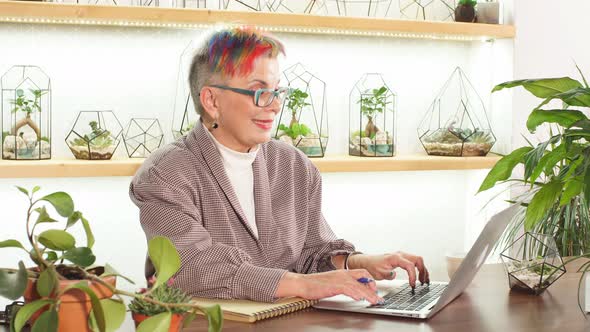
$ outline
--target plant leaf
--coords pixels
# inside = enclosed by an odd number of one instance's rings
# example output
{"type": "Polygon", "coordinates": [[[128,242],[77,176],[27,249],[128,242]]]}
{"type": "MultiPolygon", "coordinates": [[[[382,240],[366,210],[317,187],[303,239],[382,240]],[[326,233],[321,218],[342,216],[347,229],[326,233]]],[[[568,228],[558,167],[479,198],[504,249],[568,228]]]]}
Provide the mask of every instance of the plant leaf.
{"type": "Polygon", "coordinates": [[[532,134],[538,126],[544,123],[557,123],[563,127],[568,128],[577,122],[581,120],[588,120],[586,116],[581,111],[573,110],[546,110],[534,109],[527,119],[527,128],[532,134]]]}
{"type": "Polygon", "coordinates": [[[107,262],[104,267],[104,273],[100,276],[104,277],[109,276],[117,276],[122,278],[132,284],[135,284],[131,279],[121,274],[117,271],[110,265],[107,262]]]}
{"type": "Polygon", "coordinates": [[[18,272],[8,271],[0,269],[0,296],[1,296],[13,301],[17,299],[22,296],[24,292],[27,285],[28,279],[28,274],[23,262],[19,260],[18,267],[18,272]]]}
{"type": "Polygon", "coordinates": [[[20,248],[26,250],[23,246],[19,241],[12,239],[8,239],[10,240],[1,241],[0,244],[0,248],[4,248],[11,247],[20,248]]]}
{"type": "Polygon", "coordinates": [[[35,186],[32,191],[33,194],[37,192],[41,189],[40,186],[35,186]]]}
{"type": "Polygon", "coordinates": [[[566,159],[567,152],[565,148],[565,144],[560,144],[558,147],[546,154],[541,158],[536,166],[532,172],[530,178],[528,179],[532,184],[540,176],[542,172],[546,172],[548,174],[552,173],[551,171],[556,164],[560,161],[566,159]]]}
{"type": "Polygon", "coordinates": [[[77,289],[81,290],[86,293],[89,297],[91,301],[92,305],[92,309],[94,313],[96,324],[100,332],[105,332],[106,330],[105,314],[101,303],[99,299],[95,293],[88,285],[87,281],[82,281],[68,287],[65,291],[66,292],[73,289],[77,289]]]}
{"type": "Polygon", "coordinates": [[[48,268],[41,272],[37,281],[36,286],[37,291],[41,297],[49,297],[58,286],[58,278],[54,269],[55,268],[48,268]]]}
{"type": "Polygon", "coordinates": [[[30,332],[57,332],[58,324],[58,314],[54,306],[53,308],[44,312],[43,312],[35,322],[30,332]]]}
{"type": "Polygon", "coordinates": [[[169,332],[169,327],[171,323],[172,314],[169,312],[164,312],[159,314],[158,314],[147,319],[140,323],[136,331],[139,332],[169,332]]]}
{"type": "Polygon", "coordinates": [[[47,251],[49,252],[45,252],[46,256],[45,260],[53,262],[57,261],[58,257],[56,252],[52,251],[47,251]]]}
{"type": "Polygon", "coordinates": [[[93,233],[90,227],[88,220],[81,216],[81,219],[86,236],[87,240],[87,246],[88,248],[92,248],[95,242],[95,237],[94,239],[93,233]]]}
{"type": "MultiPolygon", "coordinates": [[[[112,299],[101,299],[100,302],[104,311],[105,321],[106,326],[105,327],[106,332],[114,332],[118,330],[125,319],[126,313],[126,308],[124,303],[118,300],[112,299]]],[[[90,326],[94,329],[99,329],[94,315],[94,311],[91,310],[90,314],[89,319],[90,326]]]]}
{"type": "Polygon", "coordinates": [[[55,192],[44,197],[39,200],[47,201],[52,204],[58,213],[63,217],[69,217],[74,211],[74,204],[72,199],[68,193],[62,192],[55,192]]]}
{"type": "Polygon", "coordinates": [[[509,154],[501,158],[496,164],[490,171],[482,183],[482,184],[477,192],[481,192],[487,190],[491,188],[499,181],[507,180],[511,176],[512,172],[516,165],[523,162],[523,156],[527,153],[534,149],[531,147],[522,147],[515,150],[509,154]]]}
{"type": "Polygon", "coordinates": [[[217,332],[222,330],[223,324],[223,318],[221,309],[219,305],[213,305],[213,306],[201,308],[205,311],[208,321],[208,331],[211,332],[217,332]]]}
{"type": "Polygon", "coordinates": [[[32,315],[39,310],[45,306],[52,304],[55,301],[46,299],[40,299],[42,300],[37,300],[26,304],[21,308],[18,311],[15,317],[14,322],[14,328],[15,332],[20,332],[32,315]]]}
{"type": "Polygon", "coordinates": [[[560,196],[563,187],[563,183],[559,181],[551,181],[546,184],[535,194],[526,210],[525,221],[525,231],[530,231],[536,224],[557,201],[560,196]]]}
{"type": "Polygon", "coordinates": [[[63,257],[64,258],[75,264],[83,267],[87,267],[91,265],[95,262],[96,258],[89,247],[79,247],[77,248],[73,248],[64,252],[63,257]]]}
{"type": "Polygon", "coordinates": [[[568,77],[564,77],[560,78],[529,79],[520,80],[516,80],[503,83],[496,85],[491,92],[499,91],[505,88],[510,88],[519,86],[523,87],[537,97],[542,98],[547,98],[559,93],[561,93],[575,88],[582,87],[581,83],[568,77]]]}
{"type": "Polygon", "coordinates": [[[574,178],[566,183],[564,186],[564,191],[562,194],[560,201],[560,206],[563,206],[569,203],[575,196],[579,195],[581,191],[583,186],[583,181],[582,183],[581,179],[574,178]]]}
{"type": "Polygon", "coordinates": [[[552,96],[548,97],[536,107],[538,109],[542,107],[552,101],[552,100],[559,99],[568,105],[575,106],[590,107],[590,89],[586,88],[579,87],[571,90],[556,94],[552,96]]]}
{"type": "Polygon", "coordinates": [[[22,187],[18,186],[16,186],[16,188],[28,197],[29,195],[29,194],[28,190],[22,187]]]}
{"type": "Polygon", "coordinates": [[[524,179],[527,180],[530,178],[534,170],[537,166],[540,160],[544,155],[546,151],[549,144],[553,144],[558,142],[561,138],[561,135],[556,135],[546,141],[539,144],[532,150],[524,155],[523,160],[524,160],[525,170],[524,179]]]}
{"type": "Polygon", "coordinates": [[[35,209],[36,213],[37,211],[39,215],[37,219],[35,224],[43,223],[47,223],[47,222],[51,223],[56,222],[58,221],[50,217],[46,210],[45,206],[41,206],[43,207],[37,208],[35,209]]]}
{"type": "Polygon", "coordinates": [[[148,254],[156,270],[157,275],[157,279],[153,287],[154,288],[166,282],[170,278],[179,270],[181,262],[180,263],[180,258],[173,244],[168,238],[161,236],[157,236],[149,240],[148,245],[148,254]]]}
{"type": "Polygon", "coordinates": [[[583,189],[584,193],[584,197],[586,201],[586,204],[590,204],[590,167],[586,166],[586,169],[584,177],[584,184],[583,189]]]}
{"type": "Polygon", "coordinates": [[[59,230],[47,230],[39,234],[38,241],[46,247],[53,250],[63,251],[71,249],[75,247],[75,241],[74,237],[65,231],[59,230]]]}
{"type": "Polygon", "coordinates": [[[77,221],[81,219],[82,215],[81,212],[78,211],[74,211],[68,218],[66,228],[69,228],[76,224],[77,221]]]}

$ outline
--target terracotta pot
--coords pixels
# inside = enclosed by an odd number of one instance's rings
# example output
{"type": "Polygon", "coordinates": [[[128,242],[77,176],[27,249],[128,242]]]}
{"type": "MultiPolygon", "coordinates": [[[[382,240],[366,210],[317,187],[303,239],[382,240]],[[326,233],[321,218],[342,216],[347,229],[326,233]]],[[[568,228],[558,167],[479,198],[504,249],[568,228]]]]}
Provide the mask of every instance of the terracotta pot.
{"type": "MultiPolygon", "coordinates": [[[[60,297],[61,303],[58,314],[59,323],[58,328],[58,332],[92,332],[88,325],[88,319],[92,305],[90,299],[87,294],[80,290],[76,289],[72,289],[60,297]]],[[[41,298],[37,292],[36,287],[36,279],[29,279],[24,295],[25,303],[27,303],[41,298]]],[[[113,295],[108,288],[95,282],[89,282],[89,286],[96,294],[99,299],[109,298],[113,295]]],[[[59,280],[59,287],[60,290],[79,282],[81,280],[59,280]]],[[[102,279],[115,288],[116,282],[116,276],[110,276],[102,279]]],[[[31,323],[33,323],[45,309],[41,309],[31,317],[31,323]]]]}
{"type": "Polygon", "coordinates": [[[460,5],[456,7],[455,12],[455,21],[458,22],[476,22],[476,12],[474,7],[473,6],[465,5],[460,5]]]}
{"type": "MultiPolygon", "coordinates": [[[[171,332],[178,332],[182,330],[183,321],[185,316],[183,314],[175,313],[172,316],[171,323],[168,331],[171,332]]],[[[133,318],[135,323],[135,327],[137,328],[141,322],[151,317],[152,316],[149,316],[133,312],[132,315],[133,318]]]]}

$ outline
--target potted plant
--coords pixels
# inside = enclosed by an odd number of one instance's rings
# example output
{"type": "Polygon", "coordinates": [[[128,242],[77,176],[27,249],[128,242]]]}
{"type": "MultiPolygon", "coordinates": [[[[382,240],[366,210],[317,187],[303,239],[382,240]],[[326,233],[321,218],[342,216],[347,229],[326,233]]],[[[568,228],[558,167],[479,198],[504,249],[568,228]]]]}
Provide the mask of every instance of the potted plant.
{"type": "MultiPolygon", "coordinates": [[[[378,114],[383,114],[386,110],[389,104],[394,103],[387,97],[391,97],[386,86],[382,86],[375,89],[367,89],[361,94],[357,104],[360,104],[360,110],[362,115],[366,117],[367,121],[364,130],[357,131],[352,134],[353,139],[354,151],[360,151],[360,154],[366,156],[389,156],[393,155],[393,139],[391,133],[387,131],[383,131],[375,124],[374,119],[378,114]]],[[[389,110],[392,111],[391,107],[389,110]]]]}
{"type": "Polygon", "coordinates": [[[477,22],[477,17],[476,10],[477,0],[459,0],[458,5],[455,10],[455,21],[460,22],[477,22]]]}
{"type": "MultiPolygon", "coordinates": [[[[23,250],[31,260],[34,265],[27,268],[22,260],[16,268],[0,268],[0,296],[13,300],[23,296],[26,304],[16,313],[11,321],[11,331],[18,332],[30,321],[32,326],[32,331],[65,332],[115,331],[123,322],[125,314],[125,307],[121,296],[137,297],[150,301],[145,295],[126,292],[115,287],[117,276],[127,279],[119,274],[107,264],[103,267],[92,267],[96,259],[92,250],[95,240],[88,221],[80,211],[76,211],[71,197],[66,192],[56,192],[37,199],[37,192],[41,189],[37,186],[30,191],[18,186],[19,191],[26,195],[29,203],[25,225],[26,237],[30,247],[26,248],[19,240],[11,239],[0,242],[0,248],[12,248],[23,250]],[[81,224],[85,234],[86,243],[81,245],[71,233],[73,227],[81,224]],[[52,217],[48,208],[42,203],[49,203],[64,220],[60,222],[52,217]],[[66,225],[41,231],[38,229],[57,224],[66,225]]],[[[167,280],[176,273],[180,265],[178,254],[169,239],[161,237],[155,237],[148,242],[148,251],[161,280],[167,280]]],[[[207,316],[213,330],[220,330],[220,310],[218,306],[210,308],[201,308],[188,303],[183,303],[193,311],[203,311],[207,316]]],[[[171,314],[165,313],[146,321],[148,328],[154,324],[168,328],[171,314]]],[[[178,305],[156,302],[167,308],[178,305]]],[[[151,289],[155,289],[163,283],[158,280],[151,289]]],[[[161,331],[162,329],[152,329],[149,331],[161,331]]]]}
{"type": "MultiPolygon", "coordinates": [[[[517,215],[509,226],[500,245],[512,242],[520,229],[554,237],[560,256],[570,256],[565,263],[590,255],[590,218],[589,214],[590,190],[588,183],[590,172],[590,144],[587,139],[590,135],[590,121],[583,112],[573,108],[582,107],[590,107],[590,88],[580,70],[583,83],[568,77],[518,80],[503,83],[496,86],[493,91],[520,86],[543,100],[531,113],[527,120],[527,129],[532,133],[541,125],[549,126],[549,138],[535,145],[527,140],[529,146],[520,147],[500,159],[490,171],[480,187],[479,192],[487,190],[499,183],[509,183],[511,188],[519,186],[527,190],[510,201],[524,206],[524,212],[517,215]],[[543,108],[553,100],[560,100],[565,107],[555,109],[543,108]],[[520,164],[524,165],[524,173],[520,176],[512,176],[514,168],[520,164]]],[[[585,273],[590,266],[590,262],[585,262],[579,269],[585,273]]]]}
{"type": "Polygon", "coordinates": [[[122,127],[112,112],[108,111],[82,111],[80,114],[73,128],[70,133],[66,138],[66,142],[76,159],[95,160],[107,160],[111,159],[120,141],[122,134],[122,127]],[[87,126],[81,126],[82,120],[88,119],[92,119],[87,122],[87,126]],[[111,116],[111,120],[108,124],[104,119],[105,115],[111,116]],[[91,117],[84,116],[84,119],[79,118],[83,115],[91,115],[91,117]],[[113,133],[112,129],[118,131],[113,133]]]}
{"type": "MultiPolygon", "coordinates": [[[[134,298],[128,306],[132,314],[136,327],[146,320],[150,317],[170,311],[172,315],[169,331],[174,332],[178,331],[182,328],[184,319],[190,311],[190,307],[174,307],[170,309],[163,306],[146,300],[141,298],[134,298]]],[[[173,280],[171,278],[168,282],[155,289],[150,291],[144,288],[139,293],[153,300],[165,303],[174,304],[178,304],[189,303],[192,299],[190,295],[179,289],[172,286],[173,280]]],[[[149,279],[152,286],[155,282],[156,278],[149,279]]]]}

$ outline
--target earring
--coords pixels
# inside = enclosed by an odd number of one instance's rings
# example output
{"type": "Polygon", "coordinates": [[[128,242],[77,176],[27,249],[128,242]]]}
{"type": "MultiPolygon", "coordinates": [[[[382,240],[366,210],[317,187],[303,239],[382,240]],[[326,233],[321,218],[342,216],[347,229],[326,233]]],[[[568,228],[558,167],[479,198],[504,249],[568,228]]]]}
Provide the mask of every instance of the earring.
{"type": "Polygon", "coordinates": [[[219,126],[217,122],[213,122],[212,127],[214,129],[218,128],[219,126]]]}

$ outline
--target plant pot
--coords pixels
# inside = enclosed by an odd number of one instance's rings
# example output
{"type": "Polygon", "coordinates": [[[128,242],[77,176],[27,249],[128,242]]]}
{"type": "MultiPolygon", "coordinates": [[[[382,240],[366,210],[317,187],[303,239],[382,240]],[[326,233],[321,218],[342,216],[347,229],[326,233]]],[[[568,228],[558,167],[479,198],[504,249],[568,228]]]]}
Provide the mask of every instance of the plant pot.
{"type": "MultiPolygon", "coordinates": [[[[175,313],[172,316],[171,323],[168,331],[171,332],[177,332],[182,330],[184,317],[185,317],[183,314],[175,313]]],[[[135,325],[136,329],[138,327],[140,323],[147,319],[151,317],[152,316],[149,316],[138,313],[133,312],[132,315],[135,325]]]]}
{"type": "Polygon", "coordinates": [[[475,8],[474,6],[466,5],[460,5],[456,7],[455,12],[455,21],[458,22],[476,22],[476,13],[475,8]]]}
{"type": "MultiPolygon", "coordinates": [[[[92,332],[88,325],[88,319],[92,305],[90,299],[87,294],[80,290],[76,289],[72,289],[60,297],[61,303],[58,314],[59,323],[58,328],[58,332],[92,332]]],[[[27,303],[41,298],[36,289],[36,279],[30,278],[23,296],[26,304],[27,303]]],[[[103,299],[112,297],[112,292],[106,287],[95,282],[89,282],[89,286],[96,294],[99,299],[103,299]]],[[[80,281],[80,280],[59,280],[59,291],[80,281]]],[[[116,282],[116,276],[110,276],[102,279],[115,288],[116,282]]],[[[34,323],[35,321],[44,310],[42,309],[31,316],[31,323],[34,323]]]]}

